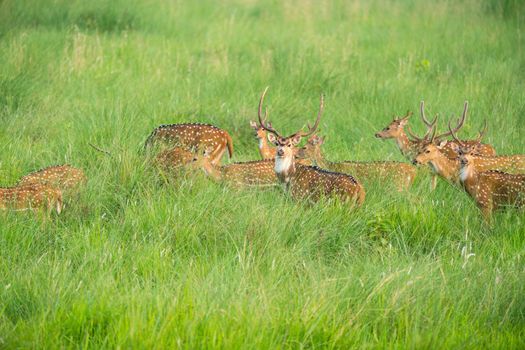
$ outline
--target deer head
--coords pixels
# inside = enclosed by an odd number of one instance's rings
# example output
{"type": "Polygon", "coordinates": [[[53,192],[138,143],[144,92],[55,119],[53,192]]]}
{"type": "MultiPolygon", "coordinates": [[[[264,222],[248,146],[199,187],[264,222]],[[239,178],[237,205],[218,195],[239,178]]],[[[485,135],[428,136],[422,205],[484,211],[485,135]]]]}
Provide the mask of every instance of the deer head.
{"type": "Polygon", "coordinates": [[[285,180],[287,179],[290,173],[294,171],[294,159],[297,152],[297,146],[301,141],[303,137],[307,137],[313,134],[318,127],[322,115],[324,104],[324,99],[322,94],[320,98],[320,106],[316,121],[312,127],[309,124],[307,133],[301,129],[289,136],[283,136],[276,131],[266,120],[268,114],[266,109],[264,117],[262,115],[262,110],[264,99],[268,89],[267,86],[260,98],[258,109],[258,116],[259,122],[262,128],[269,132],[268,138],[276,147],[275,169],[278,174],[285,174],[285,180]]]}
{"type": "Polygon", "coordinates": [[[307,143],[303,147],[298,150],[297,155],[298,159],[310,159],[317,160],[322,158],[321,150],[321,146],[324,144],[325,138],[315,134],[308,139],[307,143]]]}
{"type": "Polygon", "coordinates": [[[404,127],[408,124],[409,119],[412,115],[413,112],[407,111],[406,115],[398,118],[394,115],[392,122],[379,132],[375,134],[375,137],[384,139],[395,138],[399,137],[402,132],[403,134],[404,127]]]}

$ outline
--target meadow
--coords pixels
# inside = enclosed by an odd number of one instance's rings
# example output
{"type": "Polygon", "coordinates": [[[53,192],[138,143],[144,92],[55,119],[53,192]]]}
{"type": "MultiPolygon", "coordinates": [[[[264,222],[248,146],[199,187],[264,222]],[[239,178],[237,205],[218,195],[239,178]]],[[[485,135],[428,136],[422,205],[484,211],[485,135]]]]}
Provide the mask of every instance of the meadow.
{"type": "Polygon", "coordinates": [[[417,116],[419,101],[425,99],[428,114],[440,113],[444,121],[461,112],[464,100],[470,101],[470,114],[461,136],[474,137],[486,118],[489,126],[485,141],[494,145],[499,154],[524,153],[525,91],[525,8],[520,1],[389,1],[229,0],[225,1],[99,0],[0,0],[0,183],[8,187],[24,174],[49,165],[67,163],[83,168],[90,179],[78,199],[45,223],[29,213],[2,213],[0,217],[0,348],[401,348],[525,348],[525,217],[522,210],[496,213],[493,225],[486,225],[475,205],[465,193],[441,180],[431,193],[429,172],[422,170],[413,189],[400,194],[380,185],[367,188],[366,204],[352,213],[342,204],[322,202],[313,206],[292,201],[280,188],[241,190],[211,181],[200,173],[171,178],[153,170],[140,150],[148,134],[159,124],[199,121],[217,125],[232,134],[235,151],[232,161],[258,159],[257,144],[248,121],[256,118],[258,98],[266,85],[271,87],[266,101],[273,126],[289,134],[316,118],[320,92],[325,94],[325,112],[319,129],[327,138],[324,150],[328,160],[404,160],[393,142],[375,139],[373,134],[410,109],[416,114],[410,123],[417,132],[424,130],[417,116]],[[111,152],[111,157],[92,149],[89,142],[111,152]]]}

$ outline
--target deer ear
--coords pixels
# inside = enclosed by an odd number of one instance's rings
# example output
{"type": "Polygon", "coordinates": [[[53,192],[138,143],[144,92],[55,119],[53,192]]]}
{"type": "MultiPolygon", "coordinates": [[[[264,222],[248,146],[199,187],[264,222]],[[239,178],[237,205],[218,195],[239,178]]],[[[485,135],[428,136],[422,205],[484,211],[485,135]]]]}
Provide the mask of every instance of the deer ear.
{"type": "MultiPolygon", "coordinates": [[[[446,140],[440,140],[442,141],[438,141],[437,145],[435,145],[439,148],[437,149],[442,149],[444,147],[448,144],[448,141],[446,140]]],[[[452,148],[453,148],[455,152],[456,150],[456,148],[455,150],[453,145],[452,148]]]]}
{"type": "Polygon", "coordinates": [[[300,143],[302,136],[298,135],[294,135],[292,139],[292,143],[295,147],[296,146],[300,143]]]}
{"type": "Polygon", "coordinates": [[[318,144],[320,145],[324,144],[325,140],[325,137],[319,137],[318,144]]]}
{"type": "Polygon", "coordinates": [[[250,121],[250,126],[255,129],[259,128],[258,127],[257,123],[254,121],[250,121]]]}
{"type": "Polygon", "coordinates": [[[403,118],[399,120],[399,121],[400,126],[404,126],[403,127],[407,124],[409,119],[407,118],[403,118]]]}
{"type": "Polygon", "coordinates": [[[273,144],[277,146],[278,145],[276,136],[272,133],[268,133],[267,137],[269,141],[273,144]]]}
{"type": "Polygon", "coordinates": [[[460,146],[456,143],[454,142],[450,142],[449,144],[451,149],[455,152],[458,153],[460,150],[460,146]]]}

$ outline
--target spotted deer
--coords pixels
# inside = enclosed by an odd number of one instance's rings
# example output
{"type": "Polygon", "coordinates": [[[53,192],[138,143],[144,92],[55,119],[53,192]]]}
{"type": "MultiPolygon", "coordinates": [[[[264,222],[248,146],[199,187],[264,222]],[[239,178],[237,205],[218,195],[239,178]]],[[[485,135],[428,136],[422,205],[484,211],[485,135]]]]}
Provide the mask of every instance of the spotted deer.
{"type": "Polygon", "coordinates": [[[486,171],[481,171],[477,165],[477,157],[472,145],[462,143],[452,132],[451,134],[459,145],[459,178],[462,185],[466,191],[476,202],[485,218],[489,220],[494,210],[501,209],[508,207],[525,207],[525,174],[511,174],[504,172],[492,170],[486,171]]]}
{"type": "MultiPolygon", "coordinates": [[[[459,154],[461,147],[468,147],[471,157],[471,164],[476,167],[477,171],[482,172],[491,170],[502,171],[512,173],[525,173],[525,155],[495,156],[489,157],[479,156],[479,150],[478,145],[483,137],[487,129],[485,123],[485,126],[476,139],[468,142],[463,142],[462,140],[456,139],[454,143],[443,142],[435,143],[435,133],[425,143],[420,146],[418,153],[412,162],[416,165],[422,165],[429,164],[435,173],[452,183],[458,184],[460,171],[459,154]],[[453,158],[449,158],[444,150],[445,144],[451,144],[458,157],[453,158]]],[[[455,130],[448,125],[451,131],[451,135],[455,135],[455,130]]]]}
{"type": "Polygon", "coordinates": [[[233,143],[230,135],[224,130],[210,124],[192,123],[186,123],[184,124],[178,124],[162,125],[154,129],[146,141],[145,148],[147,149],[158,143],[165,144],[185,149],[190,151],[194,151],[198,148],[202,148],[211,149],[210,158],[213,165],[218,165],[227,148],[230,158],[233,154],[233,143]]]}
{"type": "MultiPolygon", "coordinates": [[[[432,122],[428,120],[425,113],[425,105],[423,100],[420,105],[420,116],[427,129],[425,135],[421,137],[416,136],[407,125],[412,113],[408,112],[404,117],[398,118],[394,118],[392,122],[381,131],[375,134],[376,138],[387,139],[394,138],[402,154],[410,160],[417,154],[421,145],[426,143],[430,135],[438,120],[437,114],[432,122]],[[413,137],[410,140],[409,136],[413,137]],[[405,125],[407,129],[405,132],[405,125]]],[[[476,144],[476,150],[479,155],[491,156],[495,155],[495,151],[493,147],[489,145],[482,144],[478,142],[470,140],[462,140],[468,144],[476,144]]],[[[443,151],[445,155],[451,158],[456,158],[457,154],[454,149],[454,140],[443,143],[443,151]]],[[[464,108],[461,118],[458,119],[456,127],[453,129],[456,133],[463,125],[468,113],[468,101],[465,101],[464,108]]],[[[435,135],[434,140],[442,142],[441,140],[451,134],[447,132],[436,136],[435,135]]]]}
{"type": "Polygon", "coordinates": [[[269,145],[267,137],[268,137],[266,130],[261,126],[254,121],[250,121],[250,126],[255,132],[256,137],[259,142],[259,150],[260,154],[263,159],[274,159],[276,152],[276,148],[269,145]]]}
{"type": "Polygon", "coordinates": [[[85,183],[87,179],[83,171],[68,164],[60,165],[50,166],[28,174],[19,179],[16,186],[20,186],[37,183],[51,186],[68,193],[76,190],[85,183]]]}
{"type": "MultiPolygon", "coordinates": [[[[457,121],[457,125],[453,128],[449,128],[450,130],[444,133],[433,136],[433,140],[436,144],[440,144],[442,152],[448,157],[453,159],[458,157],[457,149],[458,145],[457,140],[444,140],[445,137],[451,136],[451,133],[459,131],[463,126],[468,113],[468,101],[465,101],[462,115],[457,121]]],[[[476,155],[489,157],[491,156],[495,156],[496,152],[493,146],[481,143],[478,138],[474,140],[460,140],[463,144],[471,146],[472,150],[476,155]]],[[[412,132],[409,126],[407,126],[407,132],[417,144],[416,150],[418,151],[421,146],[427,143],[428,133],[422,138],[420,138],[412,132]]],[[[433,127],[437,127],[436,123],[438,119],[438,115],[431,124],[426,118],[424,111],[424,101],[422,101],[420,107],[421,113],[421,117],[428,130],[432,130],[433,127]]]]}
{"type": "Polygon", "coordinates": [[[354,161],[331,162],[324,157],[322,153],[321,147],[324,142],[324,138],[314,134],[308,141],[304,147],[300,149],[298,154],[299,158],[306,158],[311,160],[319,167],[332,171],[350,174],[354,176],[361,182],[365,184],[368,182],[384,182],[393,184],[397,191],[402,191],[408,189],[413,183],[417,172],[415,167],[406,163],[391,161],[374,161],[370,162],[354,161]]]}
{"type": "Polygon", "coordinates": [[[25,211],[26,210],[38,211],[42,210],[49,215],[53,210],[60,214],[63,206],[62,198],[62,194],[60,190],[45,184],[36,183],[32,183],[13,187],[0,188],[0,209],[5,210],[25,211]]]}
{"type": "Polygon", "coordinates": [[[340,198],[345,201],[351,201],[359,205],[363,204],[365,197],[365,191],[363,187],[355,178],[350,175],[324,170],[318,167],[314,166],[303,165],[296,161],[295,156],[297,152],[297,146],[303,137],[307,137],[313,134],[316,130],[318,126],[322,115],[324,104],[323,96],[321,95],[319,110],[315,124],[309,128],[308,132],[303,132],[301,129],[292,135],[285,137],[281,136],[272,126],[266,123],[267,113],[262,118],[262,108],[268,87],[264,91],[259,101],[258,116],[259,122],[262,127],[269,132],[269,140],[277,147],[274,170],[280,182],[284,184],[292,197],[296,199],[309,199],[315,202],[323,196],[340,198]]]}

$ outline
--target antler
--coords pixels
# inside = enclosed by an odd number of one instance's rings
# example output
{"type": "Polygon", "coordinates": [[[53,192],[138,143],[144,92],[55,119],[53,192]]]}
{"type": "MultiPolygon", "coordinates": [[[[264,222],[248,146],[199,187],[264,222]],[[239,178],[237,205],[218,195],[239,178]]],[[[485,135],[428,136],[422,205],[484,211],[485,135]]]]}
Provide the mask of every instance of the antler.
{"type": "MultiPolygon", "coordinates": [[[[464,109],[461,118],[459,118],[456,126],[453,130],[454,133],[460,130],[462,127],[468,113],[468,101],[464,101],[464,109]]],[[[450,127],[450,121],[449,124],[449,131],[444,133],[437,136],[438,139],[452,135],[452,130],[450,127]]]]}
{"type": "Polygon", "coordinates": [[[484,126],[479,133],[479,135],[475,141],[479,143],[484,136],[487,130],[487,121],[485,118],[484,122],[484,126]]]}
{"type": "MultiPolygon", "coordinates": [[[[437,114],[432,122],[428,121],[428,120],[425,115],[424,108],[424,101],[421,101],[420,106],[421,120],[422,118],[423,123],[427,126],[427,130],[424,136],[421,138],[415,135],[412,131],[409,125],[406,128],[407,133],[413,138],[418,141],[423,141],[428,140],[433,141],[434,137],[435,137],[436,127],[435,127],[439,117],[437,114]],[[432,131],[433,132],[432,136],[429,140],[428,137],[432,131]]],[[[408,112],[406,116],[409,116],[408,112]]]]}
{"type": "Polygon", "coordinates": [[[465,144],[460,140],[459,140],[455,134],[455,132],[452,128],[449,120],[448,124],[449,132],[457,143],[462,147],[465,147],[465,144]]]}
{"type": "Polygon", "coordinates": [[[424,101],[423,99],[420,103],[420,112],[421,118],[423,122],[427,127],[430,130],[435,124],[437,120],[438,116],[437,114],[432,122],[431,122],[427,119],[425,114],[424,107],[424,101]]]}
{"type": "Polygon", "coordinates": [[[308,132],[303,132],[302,129],[295,133],[296,136],[306,137],[311,135],[315,132],[319,125],[320,120],[323,112],[324,106],[324,97],[321,93],[320,100],[320,105],[316,120],[313,127],[310,127],[309,123],[308,125],[308,132]]]}
{"type": "Polygon", "coordinates": [[[277,131],[271,126],[271,124],[266,122],[268,112],[266,108],[265,113],[264,119],[262,119],[262,108],[265,96],[269,87],[267,86],[263,92],[261,96],[258,108],[258,116],[259,122],[262,128],[273,134],[278,137],[281,137],[277,131]]]}

